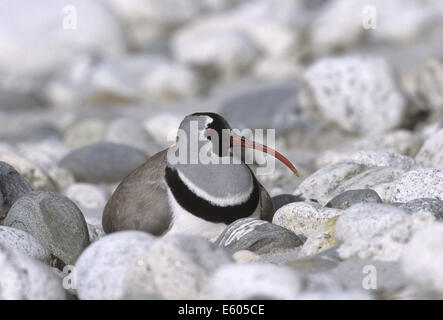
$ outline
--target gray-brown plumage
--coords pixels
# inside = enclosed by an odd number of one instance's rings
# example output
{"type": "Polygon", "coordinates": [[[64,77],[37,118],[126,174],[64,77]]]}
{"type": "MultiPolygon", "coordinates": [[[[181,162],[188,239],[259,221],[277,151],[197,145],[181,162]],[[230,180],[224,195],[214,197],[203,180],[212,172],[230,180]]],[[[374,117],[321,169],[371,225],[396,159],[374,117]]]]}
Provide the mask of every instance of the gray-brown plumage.
{"type": "Polygon", "coordinates": [[[109,233],[121,230],[142,230],[157,236],[162,235],[170,226],[172,215],[167,199],[167,186],[164,180],[167,150],[163,150],[150,158],[147,162],[128,175],[120,184],[114,192],[112,196],[105,206],[103,216],[103,228],[106,233],[109,233]]]}

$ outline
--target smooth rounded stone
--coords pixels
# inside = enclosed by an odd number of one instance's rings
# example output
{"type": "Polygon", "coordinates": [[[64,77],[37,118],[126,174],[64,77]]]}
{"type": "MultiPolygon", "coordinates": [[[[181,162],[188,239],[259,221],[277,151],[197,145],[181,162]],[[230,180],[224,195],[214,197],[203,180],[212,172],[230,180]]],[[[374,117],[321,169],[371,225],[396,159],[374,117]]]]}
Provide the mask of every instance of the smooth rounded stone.
{"type": "Polygon", "coordinates": [[[231,300],[249,300],[264,299],[268,300],[272,299],[279,300],[283,300],[296,299],[303,286],[303,279],[298,273],[286,267],[278,266],[271,264],[253,263],[247,264],[228,264],[219,268],[211,278],[208,287],[208,298],[212,299],[231,300]]]}
{"type": "Polygon", "coordinates": [[[93,299],[99,299],[110,300],[123,299],[128,294],[127,290],[131,290],[131,284],[127,284],[126,273],[134,266],[135,266],[157,239],[146,233],[139,231],[121,231],[105,236],[92,244],[83,251],[76,263],[76,283],[77,293],[80,299],[88,300],[93,299]]]}
{"type": "Polygon", "coordinates": [[[302,235],[307,237],[330,219],[341,214],[341,210],[330,208],[326,208],[317,203],[311,202],[295,202],[286,205],[277,210],[273,218],[273,223],[292,231],[298,235],[302,235]]]}
{"type": "Polygon", "coordinates": [[[406,278],[414,285],[420,288],[423,293],[429,292],[443,296],[443,271],[441,267],[443,264],[443,224],[439,223],[434,223],[423,229],[418,231],[407,245],[402,256],[402,270],[406,278]]]}
{"type": "MultiPolygon", "coordinates": [[[[80,54],[72,61],[70,65],[65,68],[63,73],[59,73],[55,76],[51,78],[43,90],[42,95],[46,102],[51,105],[58,108],[66,106],[71,107],[83,105],[87,103],[84,96],[84,92],[90,92],[90,88],[89,83],[92,72],[98,61],[92,56],[80,54]]],[[[83,135],[79,132],[72,131],[70,128],[77,125],[73,121],[83,122],[86,119],[76,119],[76,115],[72,113],[68,115],[68,121],[64,123],[61,127],[73,133],[73,137],[77,136],[83,138],[85,142],[89,140],[88,136],[83,135]]],[[[85,126],[93,133],[95,133],[93,126],[85,126]]],[[[73,143],[82,142],[82,140],[77,141],[73,138],[73,143]]],[[[92,120],[100,120],[98,119],[89,119],[92,120]]]]}
{"type": "Polygon", "coordinates": [[[9,210],[16,200],[22,196],[32,191],[32,189],[28,182],[10,165],[0,160],[0,221],[5,218],[9,210]]]}
{"type": "MultiPolygon", "coordinates": [[[[0,136],[2,140],[18,144],[25,142],[32,143],[37,143],[46,140],[61,140],[62,136],[60,130],[56,127],[55,123],[46,119],[38,114],[33,114],[35,115],[25,113],[18,117],[13,116],[9,113],[5,113],[0,121],[0,136]]],[[[29,108],[33,106],[25,106],[29,108]]],[[[26,89],[30,91],[30,88],[26,89]]]]}
{"type": "Polygon", "coordinates": [[[337,1],[329,1],[324,5],[323,10],[319,11],[317,15],[312,19],[308,30],[309,34],[310,44],[317,52],[328,52],[338,48],[347,48],[361,41],[364,29],[361,27],[362,21],[362,16],[354,13],[361,12],[363,5],[358,1],[335,0],[337,1]],[[331,24],[330,21],[334,21],[337,23],[331,24]],[[346,30],[345,34],[342,30],[346,30]]]}
{"type": "Polygon", "coordinates": [[[184,235],[171,235],[165,237],[156,243],[149,251],[145,258],[153,273],[155,284],[162,297],[166,299],[193,299],[200,298],[204,285],[209,281],[209,277],[220,267],[225,264],[233,262],[232,258],[228,251],[219,247],[207,240],[199,237],[184,235]]]}
{"type": "Polygon", "coordinates": [[[441,129],[435,133],[429,138],[427,139],[422,147],[416,156],[417,161],[425,166],[443,169],[443,129],[441,129]]]}
{"type": "Polygon", "coordinates": [[[251,251],[247,250],[238,250],[240,251],[236,251],[232,256],[233,259],[238,263],[246,263],[258,261],[260,258],[261,257],[257,254],[251,251]]]}
{"type": "Polygon", "coordinates": [[[335,237],[340,246],[336,249],[341,259],[348,259],[352,258],[377,260],[386,261],[399,261],[406,244],[415,232],[435,221],[434,215],[418,213],[412,215],[391,205],[370,203],[361,203],[348,208],[345,212],[338,220],[335,227],[335,237]]]}
{"type": "Polygon", "coordinates": [[[136,103],[147,99],[162,100],[174,100],[192,97],[200,91],[200,82],[197,73],[187,66],[175,62],[163,56],[157,55],[148,55],[135,54],[123,56],[117,59],[104,60],[92,68],[90,77],[86,79],[88,90],[79,89],[78,94],[83,96],[89,103],[136,103]],[[169,81],[172,77],[175,81],[169,81]]]}
{"type": "Polygon", "coordinates": [[[31,2],[24,0],[2,2],[0,8],[0,30],[4,30],[0,43],[7,45],[0,53],[0,71],[5,75],[15,75],[14,79],[17,83],[21,79],[36,80],[35,86],[42,86],[41,78],[58,72],[75,59],[79,52],[94,55],[98,58],[118,55],[125,51],[126,47],[119,23],[101,2],[92,2],[85,0],[73,0],[67,6],[52,0],[44,0],[38,3],[31,2]],[[26,63],[19,63],[26,60],[29,55],[34,58],[26,63]],[[40,19],[35,19],[33,12],[39,12],[40,19]],[[47,36],[42,39],[42,34],[47,36]],[[39,38],[43,41],[35,41],[39,38]]]}
{"type": "Polygon", "coordinates": [[[67,155],[60,161],[59,166],[69,169],[74,175],[77,181],[94,183],[103,182],[111,183],[119,181],[142,164],[147,161],[148,157],[140,150],[126,145],[104,142],[77,149],[67,155]]]}
{"type": "MultiPolygon", "coordinates": [[[[328,296],[333,299],[342,299],[342,297],[347,295],[352,299],[390,299],[389,296],[396,292],[406,284],[406,280],[400,271],[400,263],[398,262],[367,260],[369,259],[349,259],[351,260],[342,261],[335,267],[325,272],[309,273],[307,276],[307,287],[303,292],[317,300],[314,296],[324,297],[321,299],[327,299],[328,296]],[[375,289],[364,289],[365,284],[375,285],[375,289]],[[372,274],[376,278],[370,279],[372,274]]],[[[305,299],[304,295],[299,299],[305,299]]]]}
{"type": "Polygon", "coordinates": [[[373,203],[357,203],[343,212],[338,219],[335,226],[335,237],[338,243],[342,243],[363,236],[369,236],[384,232],[393,226],[402,222],[406,221],[409,217],[408,213],[389,204],[373,203]]]}
{"type": "Polygon", "coordinates": [[[160,63],[150,70],[140,81],[140,90],[145,98],[152,98],[161,101],[168,101],[189,99],[200,94],[205,88],[201,85],[203,84],[198,74],[191,68],[187,66],[175,63],[171,61],[165,61],[164,63],[160,63]],[[174,81],[169,80],[174,79],[174,81]]]}
{"type": "Polygon", "coordinates": [[[65,195],[69,198],[81,208],[99,208],[103,209],[109,197],[106,191],[98,186],[92,184],[84,183],[74,183],[67,189],[65,195]]]}
{"type": "Polygon", "coordinates": [[[232,1],[223,1],[201,0],[197,1],[181,0],[150,0],[146,1],[130,0],[123,1],[117,0],[106,1],[106,4],[118,18],[122,23],[125,33],[132,48],[142,49],[154,40],[157,35],[173,30],[189,21],[198,17],[202,12],[209,13],[228,8],[233,4],[232,1]]]}
{"type": "Polygon", "coordinates": [[[401,209],[411,213],[417,213],[423,211],[430,212],[434,215],[437,220],[443,220],[443,201],[438,199],[430,198],[418,198],[405,203],[397,204],[394,203],[393,205],[397,205],[401,209]]]}
{"type": "Polygon", "coordinates": [[[326,250],[334,247],[337,245],[334,234],[335,225],[338,218],[337,216],[330,219],[325,223],[320,226],[317,230],[310,234],[303,245],[299,254],[299,257],[311,256],[317,254],[326,250]]]}
{"type": "Polygon", "coordinates": [[[185,28],[177,32],[173,40],[172,49],[177,60],[201,69],[208,74],[213,73],[217,76],[228,78],[245,72],[250,68],[258,57],[260,52],[256,45],[250,37],[243,32],[235,30],[213,30],[201,29],[195,28],[188,30],[185,28]]]}
{"type": "Polygon", "coordinates": [[[58,189],[54,182],[47,173],[39,167],[32,163],[26,159],[16,154],[12,153],[0,153],[0,161],[5,162],[13,166],[20,174],[30,185],[34,190],[49,190],[54,191],[58,189]]]}
{"type": "Polygon", "coordinates": [[[389,202],[390,183],[396,179],[403,174],[405,170],[397,168],[391,167],[373,167],[351,178],[338,187],[334,196],[346,190],[361,189],[373,189],[380,197],[384,202],[389,202]]]}
{"type": "Polygon", "coordinates": [[[105,121],[95,118],[87,118],[89,119],[80,120],[74,123],[65,129],[65,141],[67,145],[73,148],[80,148],[97,143],[103,140],[105,137],[107,129],[107,125],[105,121]]]}
{"type": "MultiPolygon", "coordinates": [[[[282,57],[291,55],[299,44],[297,27],[302,17],[299,13],[297,4],[293,2],[281,1],[273,2],[260,1],[245,3],[230,11],[216,15],[204,17],[182,28],[173,39],[173,51],[179,60],[185,57],[190,60],[188,56],[197,57],[202,61],[203,53],[215,54],[214,47],[218,52],[217,57],[222,57],[225,62],[231,56],[235,57],[235,62],[238,67],[246,61],[251,60],[261,51],[264,56],[282,57]],[[238,42],[232,38],[240,36],[251,39],[238,42]],[[201,48],[201,52],[197,52],[191,48],[201,48]]],[[[232,64],[223,66],[230,68],[232,64]]]]}
{"type": "Polygon", "coordinates": [[[398,127],[404,123],[406,116],[406,100],[397,86],[396,81],[388,63],[382,58],[366,56],[346,56],[344,57],[324,58],[317,61],[305,72],[304,79],[307,89],[313,97],[313,101],[316,106],[316,110],[310,110],[314,115],[317,111],[326,121],[337,125],[348,132],[361,134],[385,132],[398,127]]]}
{"type": "Polygon", "coordinates": [[[258,76],[259,78],[277,80],[283,80],[292,79],[296,76],[302,75],[303,67],[297,61],[293,61],[291,58],[271,57],[267,57],[269,58],[264,58],[257,61],[254,67],[253,74],[258,76]]]}
{"type": "Polygon", "coordinates": [[[50,177],[54,182],[56,186],[56,190],[60,192],[65,192],[66,189],[71,185],[75,183],[75,178],[71,171],[65,168],[64,168],[56,166],[51,168],[47,170],[47,172],[50,177]]]}
{"type": "Polygon", "coordinates": [[[39,241],[28,233],[18,229],[0,225],[0,244],[13,250],[17,250],[26,255],[49,265],[51,261],[51,254],[49,250],[39,241]]]}
{"type": "Polygon", "coordinates": [[[364,0],[360,0],[349,2],[345,0],[338,0],[334,1],[329,1],[316,17],[311,21],[309,38],[312,47],[321,52],[328,52],[336,50],[344,50],[368,39],[374,42],[389,43],[393,44],[400,43],[412,43],[420,39],[421,35],[426,33],[429,28],[435,28],[435,19],[441,19],[439,12],[442,10],[438,8],[438,1],[425,2],[413,0],[395,0],[391,1],[375,0],[370,3],[371,7],[367,7],[369,4],[364,0]],[[370,26],[377,22],[376,28],[380,32],[372,32],[371,28],[368,30],[364,28],[364,22],[370,26]],[[376,9],[377,20],[371,18],[372,8],[376,9]],[[398,15],[399,8],[402,8],[402,14],[398,15]],[[329,21],[337,21],[332,26],[329,21]],[[379,28],[380,23],[383,23],[384,28],[379,28]],[[343,30],[348,31],[343,34],[343,30]]]}
{"type": "Polygon", "coordinates": [[[241,250],[248,250],[260,255],[272,253],[272,252],[290,249],[303,245],[303,240],[294,233],[280,226],[261,220],[250,218],[243,218],[235,221],[226,227],[216,240],[215,243],[217,245],[235,252],[241,250]]]}
{"type": "Polygon", "coordinates": [[[334,163],[321,168],[303,180],[294,193],[294,195],[302,197],[309,200],[313,199],[319,201],[320,204],[325,204],[337,194],[336,189],[346,180],[363,172],[369,168],[365,165],[359,164],[351,161],[342,161],[344,162],[334,163]]]}
{"type": "Polygon", "coordinates": [[[352,154],[356,151],[351,148],[352,147],[341,147],[343,148],[335,149],[328,149],[319,153],[319,154],[314,161],[315,163],[315,168],[318,169],[331,164],[343,162],[352,154]]]}
{"type": "Polygon", "coordinates": [[[340,162],[327,165],[319,169],[304,180],[293,193],[306,199],[316,199],[320,204],[325,205],[333,198],[343,192],[348,190],[363,189],[372,189],[377,192],[382,200],[390,203],[390,183],[394,181],[408,170],[414,167],[414,162],[410,162],[410,158],[406,157],[405,161],[396,155],[391,159],[390,154],[382,152],[379,163],[383,166],[377,166],[377,156],[378,152],[371,154],[365,151],[351,155],[345,160],[340,162]]]}
{"type": "Polygon", "coordinates": [[[0,242],[0,289],[0,300],[63,300],[68,298],[66,291],[63,289],[61,280],[51,268],[41,262],[29,257],[18,250],[14,250],[0,242]]]}
{"type": "Polygon", "coordinates": [[[366,136],[352,144],[352,147],[356,150],[381,150],[411,157],[415,157],[422,146],[423,142],[421,137],[415,132],[403,129],[399,129],[389,132],[380,134],[374,134],[366,136]]]}
{"type": "Polygon", "coordinates": [[[222,265],[234,262],[228,251],[215,245],[208,240],[198,237],[186,235],[167,235],[161,238],[152,245],[143,257],[141,257],[135,266],[127,271],[128,282],[131,286],[131,293],[127,298],[136,298],[142,296],[155,296],[166,299],[199,299],[205,295],[204,288],[212,274],[222,265]]]}
{"type": "Polygon", "coordinates": [[[365,202],[376,203],[381,203],[382,201],[378,194],[374,190],[370,189],[362,189],[358,190],[349,190],[342,193],[338,195],[329,201],[326,205],[326,207],[334,208],[344,210],[348,208],[357,203],[365,202]]]}
{"type": "Polygon", "coordinates": [[[431,58],[425,61],[412,75],[413,79],[414,93],[422,99],[424,100],[426,107],[430,109],[432,117],[436,117],[443,115],[443,95],[442,91],[443,85],[443,63],[441,59],[431,58]]]}
{"type": "Polygon", "coordinates": [[[177,130],[183,118],[171,113],[160,113],[150,117],[144,121],[144,127],[160,146],[164,147],[168,147],[173,144],[177,135],[177,130]]]}
{"type": "MultiPolygon", "coordinates": [[[[375,33],[370,33],[375,42],[376,41],[403,45],[407,43],[419,42],[423,36],[433,30],[441,28],[441,20],[443,16],[441,3],[437,1],[431,1],[425,2],[414,0],[399,0],[389,1],[377,0],[372,3],[377,9],[378,17],[379,21],[383,21],[384,28],[379,34],[375,33]],[[402,8],[402,14],[398,15],[398,8],[402,8]]],[[[359,0],[364,3],[362,6],[367,4],[363,0],[359,0]]]]}
{"type": "Polygon", "coordinates": [[[347,146],[336,149],[330,149],[322,152],[315,160],[315,164],[318,169],[328,164],[335,163],[347,160],[351,160],[350,157],[357,162],[380,165],[395,166],[402,163],[402,167],[406,168],[419,165],[419,163],[408,157],[414,157],[422,146],[422,138],[415,133],[410,132],[406,130],[396,130],[392,132],[380,134],[373,134],[366,136],[359,140],[351,141],[347,146]]]}
{"type": "Polygon", "coordinates": [[[419,167],[420,166],[413,158],[403,155],[391,152],[384,151],[378,150],[379,151],[371,150],[361,150],[354,153],[347,157],[347,160],[352,161],[356,163],[361,164],[368,166],[389,167],[393,167],[405,170],[409,170],[415,167],[419,167]]]}
{"type": "Polygon", "coordinates": [[[305,201],[301,197],[290,194],[280,194],[282,195],[278,195],[271,198],[273,204],[276,211],[285,205],[291,203],[301,201],[305,201]]]}
{"type": "Polygon", "coordinates": [[[45,140],[37,142],[29,142],[21,143],[17,146],[18,148],[18,153],[24,157],[28,160],[46,171],[48,171],[55,166],[61,158],[67,154],[71,150],[65,144],[58,140],[45,140]]]}
{"type": "Polygon", "coordinates": [[[65,195],[73,201],[79,207],[83,214],[87,225],[90,241],[92,242],[97,240],[105,235],[102,225],[102,218],[103,210],[109,197],[109,195],[107,191],[99,186],[86,183],[74,183],[66,190],[65,195]]]}
{"type": "Polygon", "coordinates": [[[390,184],[389,195],[388,193],[387,201],[392,202],[406,202],[420,198],[435,198],[443,201],[443,170],[430,168],[421,168],[419,169],[412,170],[403,174],[397,179],[390,184]]]}
{"type": "Polygon", "coordinates": [[[89,237],[86,223],[81,211],[78,208],[70,199],[60,194],[49,191],[33,191],[18,199],[11,208],[4,222],[4,225],[23,230],[32,235],[50,250],[52,254],[67,264],[74,264],[77,258],[80,254],[89,244],[89,237]]]}
{"type": "Polygon", "coordinates": [[[287,121],[286,126],[291,127],[287,124],[293,124],[296,120],[297,116],[294,110],[297,105],[297,89],[295,85],[283,84],[285,85],[277,85],[269,86],[237,95],[226,100],[221,106],[218,112],[230,123],[239,123],[243,124],[248,128],[256,128],[260,129],[273,128],[281,128],[282,121],[287,121]],[[281,119],[281,114],[284,114],[284,119],[281,119]]]}

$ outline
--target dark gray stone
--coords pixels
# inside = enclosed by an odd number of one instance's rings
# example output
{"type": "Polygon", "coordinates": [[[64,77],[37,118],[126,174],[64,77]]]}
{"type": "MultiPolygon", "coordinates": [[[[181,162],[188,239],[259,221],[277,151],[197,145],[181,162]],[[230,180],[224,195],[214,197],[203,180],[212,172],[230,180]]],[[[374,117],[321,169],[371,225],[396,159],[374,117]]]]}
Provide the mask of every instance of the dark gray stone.
{"type": "Polygon", "coordinates": [[[233,252],[241,250],[248,250],[258,254],[266,254],[281,250],[292,249],[302,245],[303,243],[302,239],[292,232],[284,228],[268,222],[251,218],[244,218],[231,223],[220,235],[214,243],[233,252]]]}
{"type": "Polygon", "coordinates": [[[240,123],[249,128],[261,128],[259,129],[274,128],[283,129],[283,127],[291,127],[297,117],[295,113],[297,104],[297,88],[293,85],[279,85],[253,91],[238,95],[224,102],[220,108],[219,112],[228,122],[233,124],[240,123]]]}
{"type": "Polygon", "coordinates": [[[32,191],[32,189],[28,182],[10,165],[4,162],[0,161],[0,221],[4,219],[14,202],[22,196],[32,191]]]}
{"type": "Polygon", "coordinates": [[[89,236],[87,226],[84,218],[81,212],[75,204],[68,198],[55,192],[47,191],[33,191],[18,199],[11,208],[4,222],[4,225],[23,230],[27,232],[33,236],[48,248],[54,256],[60,259],[67,264],[74,264],[77,258],[83,250],[89,243],[89,236]]]}
{"type": "Polygon", "coordinates": [[[298,196],[290,194],[280,194],[282,195],[278,195],[271,198],[272,202],[276,211],[280,208],[287,204],[300,201],[304,201],[304,199],[300,196],[298,196]]]}
{"type": "Polygon", "coordinates": [[[404,210],[411,213],[411,214],[422,210],[427,211],[433,213],[437,220],[443,220],[443,201],[435,198],[419,198],[410,201],[406,203],[396,203],[392,204],[404,210]]]}
{"type": "Polygon", "coordinates": [[[112,143],[103,142],[81,148],[73,151],[67,155],[60,161],[59,165],[71,171],[74,175],[77,181],[95,183],[104,182],[108,183],[117,182],[121,180],[135,169],[147,161],[148,158],[146,154],[140,150],[130,146],[112,143]]]}
{"type": "Polygon", "coordinates": [[[370,189],[358,189],[356,190],[349,190],[342,193],[338,195],[328,202],[325,207],[327,207],[345,210],[346,209],[357,203],[365,202],[374,203],[382,203],[382,201],[378,194],[374,190],[370,189]]]}

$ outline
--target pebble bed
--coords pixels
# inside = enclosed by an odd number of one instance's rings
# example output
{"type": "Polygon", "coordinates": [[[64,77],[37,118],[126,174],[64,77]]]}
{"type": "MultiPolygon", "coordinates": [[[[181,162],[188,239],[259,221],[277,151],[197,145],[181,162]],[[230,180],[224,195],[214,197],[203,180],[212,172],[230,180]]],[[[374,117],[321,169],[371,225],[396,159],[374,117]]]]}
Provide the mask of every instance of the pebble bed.
{"type": "Polygon", "coordinates": [[[69,1],[77,15],[78,28],[66,29],[63,23],[63,5],[51,0],[0,2],[0,186],[0,299],[439,299],[443,298],[443,46],[443,5],[442,1],[402,0],[374,0],[370,3],[377,9],[378,25],[374,30],[361,27],[366,0],[325,0],[155,0],[69,1]],[[277,210],[271,222],[243,219],[231,223],[215,241],[184,234],[158,238],[140,231],[121,231],[106,236],[101,225],[103,207],[121,180],[150,157],[170,145],[172,135],[185,115],[199,111],[218,112],[235,128],[276,129],[276,148],[290,159],[301,173],[299,179],[278,162],[272,174],[257,176],[271,196],[277,210]]]}

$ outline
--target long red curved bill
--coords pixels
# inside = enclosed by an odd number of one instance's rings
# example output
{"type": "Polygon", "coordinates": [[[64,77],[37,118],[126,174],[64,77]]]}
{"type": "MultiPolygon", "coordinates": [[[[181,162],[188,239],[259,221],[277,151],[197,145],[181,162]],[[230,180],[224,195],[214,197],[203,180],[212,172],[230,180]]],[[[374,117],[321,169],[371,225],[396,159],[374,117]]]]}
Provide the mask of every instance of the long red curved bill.
{"type": "Polygon", "coordinates": [[[253,149],[258,150],[271,155],[280,161],[284,164],[293,172],[298,176],[299,176],[298,172],[292,163],[285,157],[277,151],[271,148],[254,141],[249,140],[243,137],[238,136],[234,135],[235,136],[231,136],[231,145],[234,146],[239,146],[253,149]]]}

